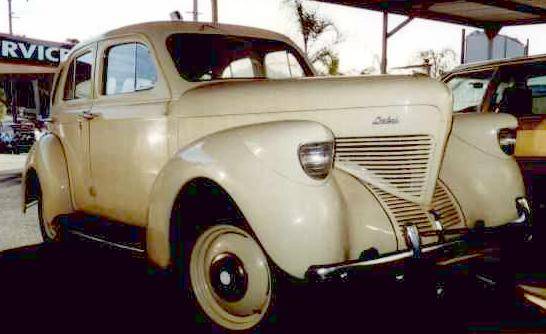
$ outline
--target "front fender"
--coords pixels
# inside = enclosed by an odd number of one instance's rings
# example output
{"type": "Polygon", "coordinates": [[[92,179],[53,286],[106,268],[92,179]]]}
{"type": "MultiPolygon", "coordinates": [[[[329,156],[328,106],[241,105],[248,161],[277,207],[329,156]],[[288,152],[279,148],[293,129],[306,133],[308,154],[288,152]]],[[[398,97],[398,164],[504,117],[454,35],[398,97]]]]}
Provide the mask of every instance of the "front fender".
{"type": "Polygon", "coordinates": [[[306,176],[299,166],[294,165],[298,160],[296,143],[331,141],[333,137],[330,131],[318,123],[303,121],[286,121],[247,126],[214,134],[196,142],[179,151],[162,170],[155,183],[152,191],[147,241],[149,258],[161,267],[167,267],[170,263],[169,227],[172,208],[178,194],[185,184],[196,178],[207,178],[217,183],[230,195],[244,215],[263,248],[277,265],[292,276],[303,278],[309,266],[315,264],[335,263],[343,260],[346,252],[346,232],[343,223],[342,198],[332,175],[324,181],[315,181],[306,176]]]}
{"type": "Polygon", "coordinates": [[[440,173],[440,177],[447,185],[459,202],[466,218],[468,226],[474,227],[476,222],[483,221],[486,226],[493,227],[515,220],[518,216],[515,204],[516,198],[525,196],[525,191],[520,170],[514,158],[507,155],[500,149],[497,134],[501,128],[517,128],[517,121],[513,116],[505,114],[464,114],[454,116],[453,130],[447,145],[442,167],[440,173]]]}
{"type": "Polygon", "coordinates": [[[26,164],[23,173],[23,211],[25,211],[33,194],[36,194],[38,184],[35,182],[38,181],[42,193],[43,207],[43,220],[49,223],[59,215],[73,213],[73,208],[70,193],[70,187],[67,164],[63,147],[59,139],[53,134],[49,133],[41,137],[39,141],[35,143],[28,156],[26,164]],[[32,177],[37,177],[37,180],[33,180],[32,177]]]}

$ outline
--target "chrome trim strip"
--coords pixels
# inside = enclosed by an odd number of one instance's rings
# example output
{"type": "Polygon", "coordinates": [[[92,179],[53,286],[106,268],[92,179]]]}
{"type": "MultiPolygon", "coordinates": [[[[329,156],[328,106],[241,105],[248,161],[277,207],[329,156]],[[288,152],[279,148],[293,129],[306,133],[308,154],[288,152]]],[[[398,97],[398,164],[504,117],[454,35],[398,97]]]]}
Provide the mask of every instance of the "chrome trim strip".
{"type": "Polygon", "coordinates": [[[36,200],[31,202],[30,202],[26,204],[25,205],[25,210],[37,205],[38,203],[38,201],[36,200]]]}
{"type": "Polygon", "coordinates": [[[480,281],[489,285],[492,286],[496,285],[496,282],[482,275],[477,274],[475,277],[480,281]]]}
{"type": "Polygon", "coordinates": [[[102,243],[112,247],[114,247],[130,251],[139,253],[143,253],[146,251],[143,249],[129,246],[116,243],[96,237],[89,235],[79,231],[73,230],[68,229],[67,232],[91,241],[102,243]]]}
{"type": "Polygon", "coordinates": [[[437,263],[437,265],[442,266],[446,266],[451,265],[455,263],[464,262],[468,260],[477,258],[482,257],[485,255],[481,253],[474,253],[476,254],[471,254],[454,258],[443,261],[437,263]]]}

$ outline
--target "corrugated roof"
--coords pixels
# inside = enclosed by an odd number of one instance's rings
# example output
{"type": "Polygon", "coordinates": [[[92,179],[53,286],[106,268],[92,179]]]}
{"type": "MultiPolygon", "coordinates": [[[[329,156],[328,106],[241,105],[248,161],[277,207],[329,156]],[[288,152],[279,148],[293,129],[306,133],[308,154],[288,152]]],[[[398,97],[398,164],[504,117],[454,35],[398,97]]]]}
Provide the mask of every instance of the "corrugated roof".
{"type": "Polygon", "coordinates": [[[409,1],[397,0],[390,1],[376,0],[367,1],[357,0],[315,0],[317,1],[381,11],[419,18],[429,19],[484,28],[517,25],[546,23],[546,1],[542,0],[458,0],[454,1],[442,0],[433,1],[427,0],[413,0],[409,1]]]}

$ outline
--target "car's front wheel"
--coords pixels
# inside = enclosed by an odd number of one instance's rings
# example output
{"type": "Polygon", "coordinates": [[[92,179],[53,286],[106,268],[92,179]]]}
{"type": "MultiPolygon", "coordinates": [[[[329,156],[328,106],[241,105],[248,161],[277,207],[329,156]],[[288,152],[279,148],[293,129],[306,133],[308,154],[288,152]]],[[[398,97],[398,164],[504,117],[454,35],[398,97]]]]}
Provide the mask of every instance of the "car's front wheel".
{"type": "Polygon", "coordinates": [[[185,262],[185,289],[189,291],[198,312],[204,314],[209,319],[212,326],[228,332],[248,331],[259,327],[271,314],[273,291],[273,275],[266,256],[260,246],[248,232],[236,226],[223,224],[210,226],[198,233],[192,241],[186,241],[191,247],[185,262]]]}

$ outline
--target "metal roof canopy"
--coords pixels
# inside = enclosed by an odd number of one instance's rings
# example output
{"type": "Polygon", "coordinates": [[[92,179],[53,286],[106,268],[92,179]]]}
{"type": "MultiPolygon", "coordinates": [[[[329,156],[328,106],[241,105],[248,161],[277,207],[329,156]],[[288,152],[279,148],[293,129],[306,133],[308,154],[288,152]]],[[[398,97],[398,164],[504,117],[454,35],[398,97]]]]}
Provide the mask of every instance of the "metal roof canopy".
{"type": "Polygon", "coordinates": [[[386,74],[387,64],[387,40],[415,18],[427,19],[476,27],[484,29],[490,41],[489,46],[490,55],[492,54],[493,40],[502,28],[506,26],[522,25],[546,23],[546,0],[540,0],[438,0],[434,1],[426,0],[394,0],[390,1],[376,0],[367,1],[357,0],[315,0],[329,3],[349,6],[383,12],[384,16],[383,25],[383,51],[381,67],[381,72],[386,74]],[[408,17],[405,21],[390,31],[388,31],[388,13],[403,15],[408,17]]]}

